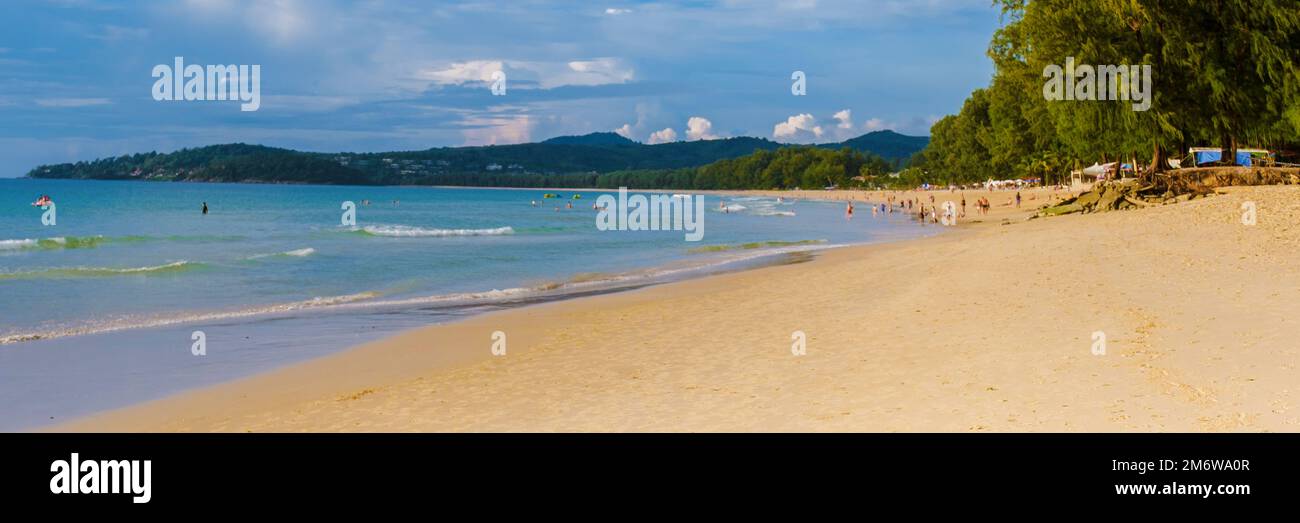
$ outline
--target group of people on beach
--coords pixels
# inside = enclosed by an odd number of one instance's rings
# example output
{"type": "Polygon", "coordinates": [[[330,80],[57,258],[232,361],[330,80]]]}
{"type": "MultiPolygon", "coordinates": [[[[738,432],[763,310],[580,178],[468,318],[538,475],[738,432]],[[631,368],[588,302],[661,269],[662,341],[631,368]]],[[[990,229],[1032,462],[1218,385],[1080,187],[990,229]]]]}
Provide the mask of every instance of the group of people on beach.
{"type": "MultiPolygon", "coordinates": [[[[974,205],[976,214],[986,216],[990,213],[992,205],[987,196],[982,196],[969,203],[963,191],[951,210],[944,207],[944,203],[938,202],[935,194],[919,195],[912,197],[903,197],[897,194],[881,194],[885,202],[871,205],[872,216],[876,217],[882,214],[889,215],[897,212],[910,215],[921,223],[941,223],[944,216],[950,213],[956,218],[966,218],[969,205],[974,205]]],[[[1023,199],[1018,190],[1008,205],[1019,207],[1023,199]]],[[[852,218],[856,203],[851,199],[846,206],[846,216],[852,218]]]]}

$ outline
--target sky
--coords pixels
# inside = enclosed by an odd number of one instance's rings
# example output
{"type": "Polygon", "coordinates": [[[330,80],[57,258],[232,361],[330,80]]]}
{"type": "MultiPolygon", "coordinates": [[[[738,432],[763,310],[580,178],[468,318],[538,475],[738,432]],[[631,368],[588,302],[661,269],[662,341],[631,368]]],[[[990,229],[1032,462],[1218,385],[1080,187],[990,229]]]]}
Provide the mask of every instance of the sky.
{"type": "Polygon", "coordinates": [[[0,22],[0,177],[21,176],[37,165],[240,141],[319,152],[418,150],[434,147],[534,142],[556,136],[611,131],[643,143],[753,135],[787,143],[832,143],[882,128],[926,136],[933,121],[958,111],[971,90],[986,85],[994,70],[985,53],[1000,16],[989,0],[740,0],[671,2],[603,1],[490,1],[175,0],[171,1],[19,0],[6,2],[0,22]],[[189,65],[258,65],[260,105],[256,111],[241,111],[239,101],[155,100],[155,66],[172,66],[177,56],[189,65]],[[804,72],[804,96],[792,94],[794,71],[804,72]],[[494,72],[504,74],[504,95],[493,95],[494,72]]]}

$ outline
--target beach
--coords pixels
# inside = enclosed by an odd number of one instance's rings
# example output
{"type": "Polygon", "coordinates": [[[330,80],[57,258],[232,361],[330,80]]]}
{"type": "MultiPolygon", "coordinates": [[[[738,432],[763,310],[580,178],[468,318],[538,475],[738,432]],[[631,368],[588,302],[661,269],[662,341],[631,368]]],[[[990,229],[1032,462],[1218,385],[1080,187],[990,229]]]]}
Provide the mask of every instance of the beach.
{"type": "MultiPolygon", "coordinates": [[[[1299,287],[1300,187],[1224,188],[1217,197],[1124,212],[1025,219],[1052,196],[1038,189],[1020,210],[1005,204],[1014,192],[997,191],[990,216],[971,217],[940,236],[822,251],[813,260],[483,314],[465,320],[418,329],[278,370],[56,425],[54,431],[296,432],[301,431],[724,431],[878,431],[969,432],[1108,431],[1294,431],[1300,428],[1295,379],[1300,347],[1293,291],[1299,287]],[[1241,205],[1249,200],[1258,206],[1258,224],[1242,225],[1241,205]],[[494,333],[505,334],[505,354],[493,356],[494,333]],[[793,349],[800,332],[806,341],[802,356],[793,349]],[[1105,336],[1105,352],[1098,355],[1097,332],[1105,336]]],[[[855,198],[854,193],[813,192],[795,197],[855,198]]],[[[860,207],[857,220],[872,220],[869,207],[860,207]]]]}

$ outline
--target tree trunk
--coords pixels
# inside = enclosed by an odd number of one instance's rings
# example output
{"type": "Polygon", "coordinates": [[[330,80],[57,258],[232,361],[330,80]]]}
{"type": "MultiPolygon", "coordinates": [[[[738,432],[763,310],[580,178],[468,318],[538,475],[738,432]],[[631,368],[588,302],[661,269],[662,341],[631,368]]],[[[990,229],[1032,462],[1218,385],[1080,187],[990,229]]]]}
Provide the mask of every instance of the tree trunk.
{"type": "Polygon", "coordinates": [[[1237,147],[1235,138],[1230,136],[1225,135],[1222,139],[1221,144],[1221,161],[1226,165],[1237,165],[1236,160],[1236,153],[1237,147]]]}
{"type": "Polygon", "coordinates": [[[1153,175],[1157,173],[1164,172],[1167,168],[1167,156],[1163,147],[1157,142],[1153,142],[1153,154],[1151,166],[1148,172],[1153,175]]]}

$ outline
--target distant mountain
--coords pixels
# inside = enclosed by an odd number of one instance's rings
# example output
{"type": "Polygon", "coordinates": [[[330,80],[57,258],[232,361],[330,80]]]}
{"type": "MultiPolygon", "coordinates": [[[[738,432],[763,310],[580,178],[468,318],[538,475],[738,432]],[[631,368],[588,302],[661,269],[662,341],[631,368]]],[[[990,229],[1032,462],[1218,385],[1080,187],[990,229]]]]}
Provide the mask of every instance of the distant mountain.
{"type": "MultiPolygon", "coordinates": [[[[608,173],[691,168],[752,154],[760,150],[806,147],[782,144],[761,138],[746,137],[676,142],[652,145],[639,143],[614,133],[603,132],[577,136],[563,136],[536,143],[506,145],[434,148],[421,151],[366,153],[310,153],[255,145],[231,144],[185,149],[165,154],[153,152],[67,164],[38,166],[26,175],[32,178],[55,178],[282,183],[414,185],[455,185],[478,184],[498,186],[539,184],[546,180],[577,180],[586,178],[562,178],[571,175],[589,176],[608,173]]],[[[817,145],[825,150],[847,148],[881,157],[896,166],[924,147],[929,138],[907,136],[889,131],[878,131],[839,143],[817,145]]]]}
{"type": "Polygon", "coordinates": [[[547,144],[578,145],[600,146],[615,145],[637,145],[637,142],[612,132],[597,132],[579,136],[561,136],[545,140],[540,143],[547,144]]]}
{"type": "Polygon", "coordinates": [[[881,130],[862,135],[840,143],[820,145],[821,147],[832,148],[848,147],[852,149],[872,153],[889,160],[905,160],[909,158],[916,152],[923,150],[929,143],[929,137],[923,137],[903,135],[890,130],[881,130]]]}

